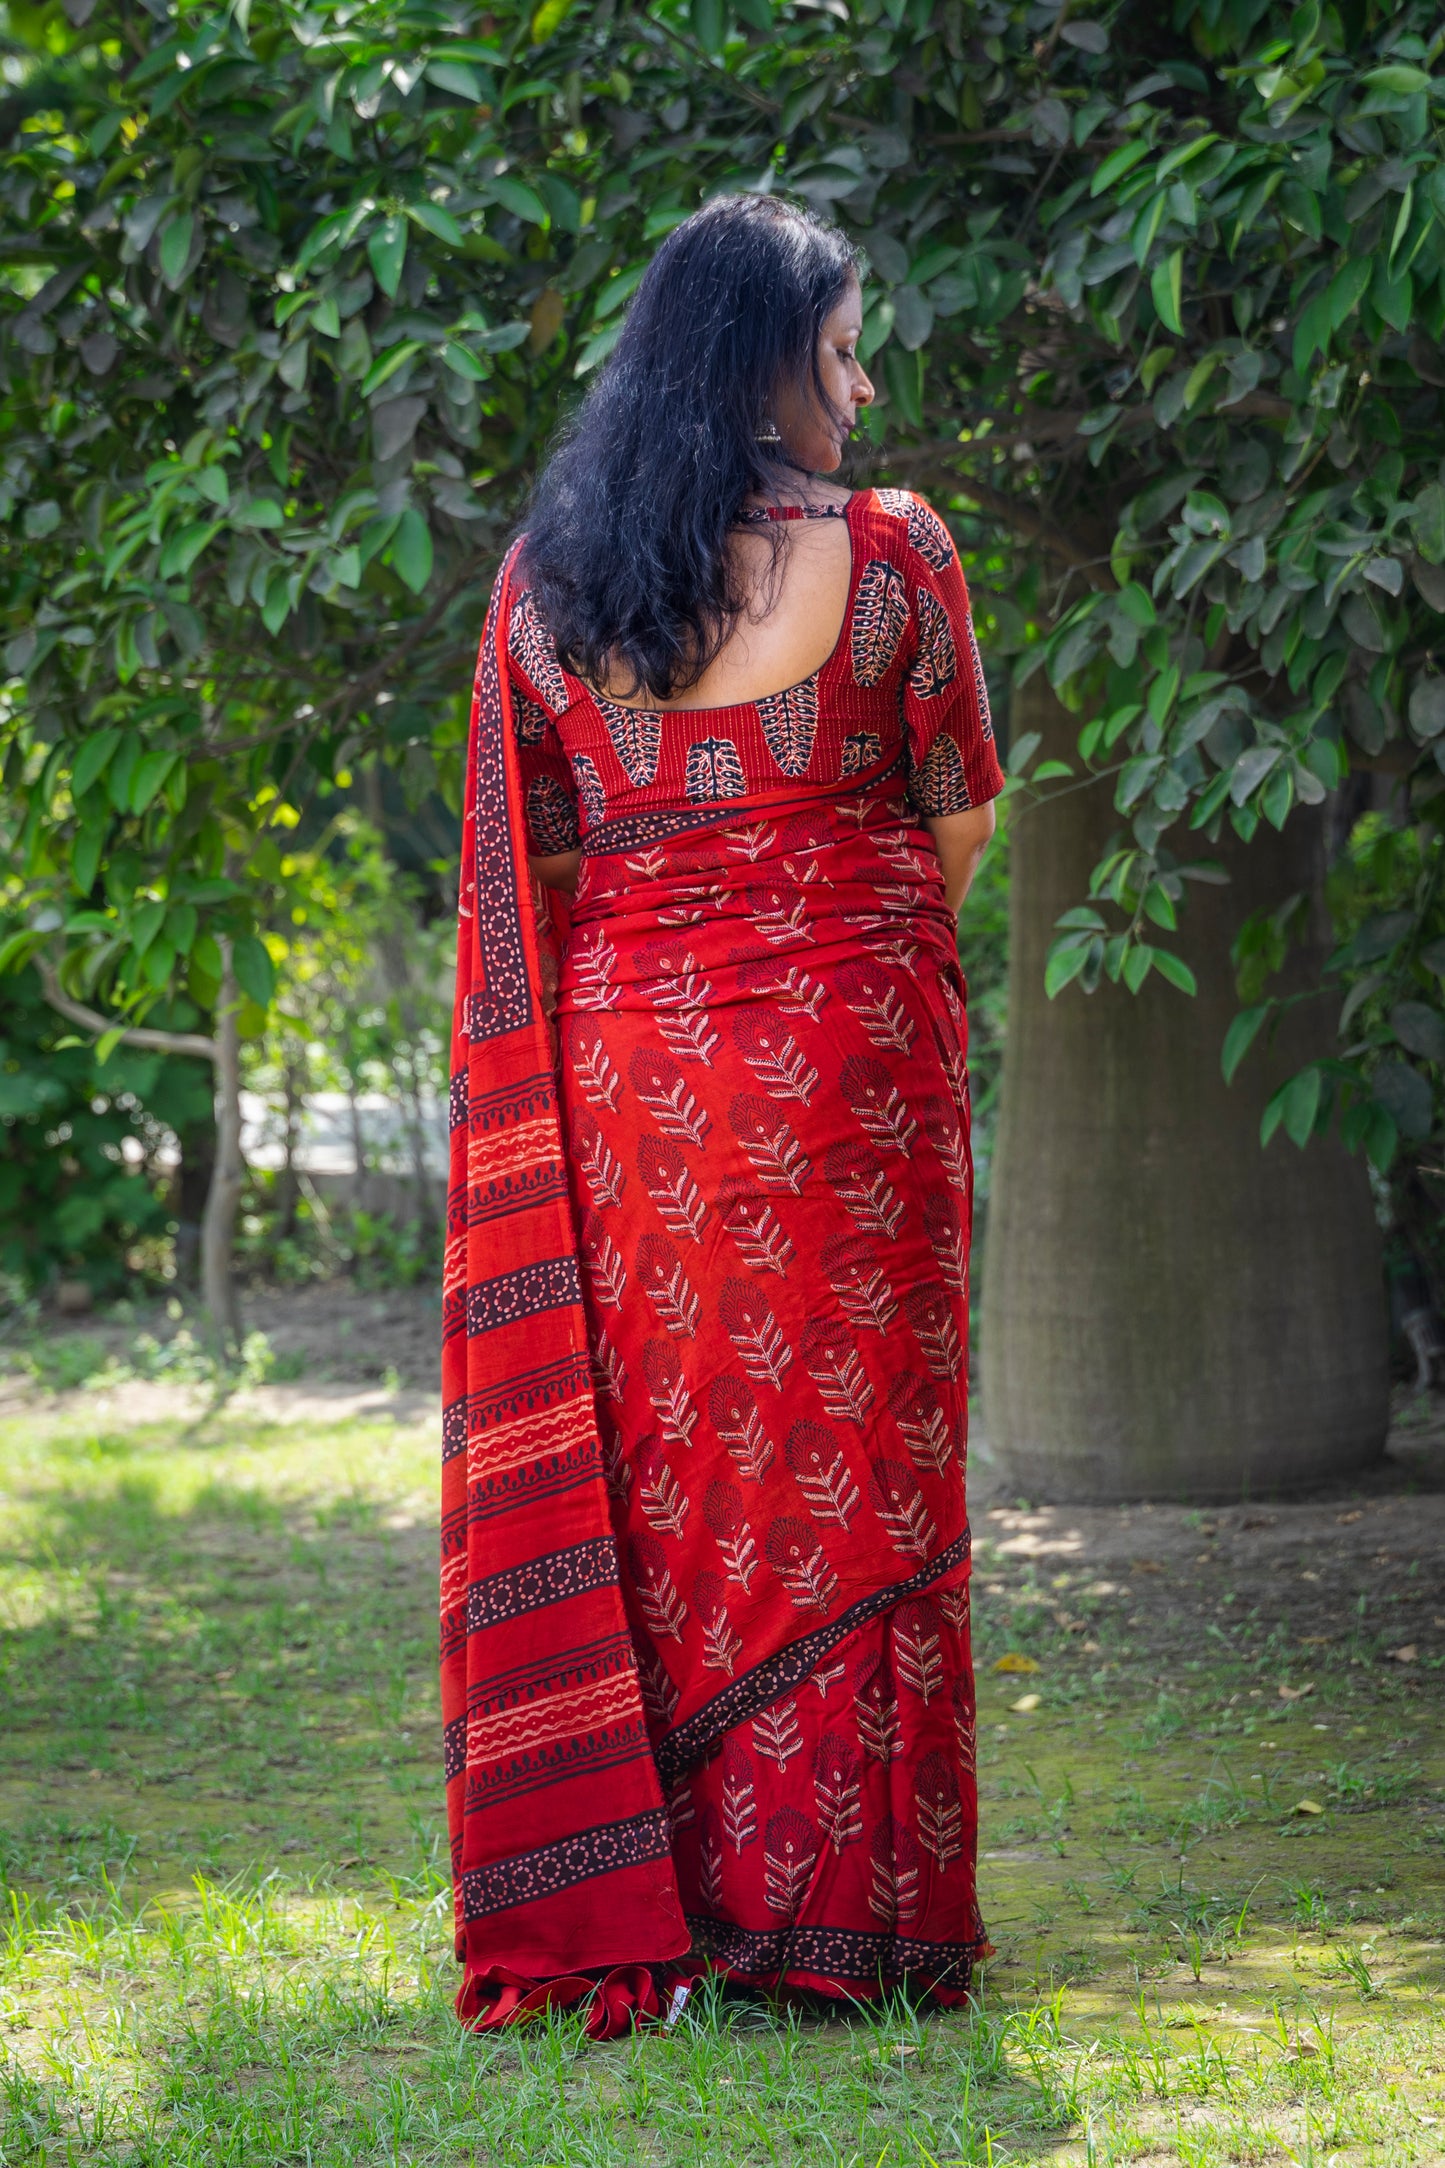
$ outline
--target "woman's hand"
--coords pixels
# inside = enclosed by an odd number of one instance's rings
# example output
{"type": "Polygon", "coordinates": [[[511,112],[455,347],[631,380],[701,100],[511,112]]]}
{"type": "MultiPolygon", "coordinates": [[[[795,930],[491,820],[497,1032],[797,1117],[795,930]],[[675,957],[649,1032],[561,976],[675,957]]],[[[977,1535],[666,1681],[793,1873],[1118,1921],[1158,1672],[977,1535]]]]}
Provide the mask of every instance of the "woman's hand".
{"type": "Polygon", "coordinates": [[[580,849],[547,856],[529,856],[528,863],[531,874],[545,887],[556,889],[569,894],[576,892],[583,854],[580,849]]]}
{"type": "Polygon", "coordinates": [[[925,817],[924,824],[933,836],[944,876],[945,896],[951,911],[956,915],[961,908],[979,863],[996,826],[994,805],[989,802],[979,807],[944,816],[925,817]]]}

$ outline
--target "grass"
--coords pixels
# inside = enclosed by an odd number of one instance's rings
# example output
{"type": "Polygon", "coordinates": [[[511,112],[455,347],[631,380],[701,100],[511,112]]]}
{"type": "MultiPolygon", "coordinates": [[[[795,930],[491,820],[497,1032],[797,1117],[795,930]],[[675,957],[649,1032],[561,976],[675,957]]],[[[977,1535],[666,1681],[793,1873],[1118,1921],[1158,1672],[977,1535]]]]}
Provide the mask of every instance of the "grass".
{"type": "Polygon", "coordinates": [[[1054,1576],[978,1546],[984,1908],[998,1949],[971,2013],[923,2018],[903,2004],[830,2022],[704,1992],[669,2033],[589,2047],[569,2019],[487,2041],[463,2036],[453,2019],[434,1666],[434,1437],[387,1419],[304,1425],[264,1420],[243,1395],[184,1426],[157,1388],[155,1417],[117,1426],[106,1397],[74,1390],[0,1425],[0,2164],[12,2168],[246,2168],[729,2163],[878,2168],[1146,2163],[1187,2168],[1403,2168],[1445,2161],[1444,1756],[1436,1671],[1417,1683],[1381,1662],[1362,1613],[1326,1654],[1300,1648],[1270,1590],[1226,1590],[1212,1635],[1172,1624],[1168,1601],[1147,1631],[1086,1572],[1054,1576]],[[1010,1651],[1041,1667],[1026,1680],[991,1667],[1010,1651]]]}

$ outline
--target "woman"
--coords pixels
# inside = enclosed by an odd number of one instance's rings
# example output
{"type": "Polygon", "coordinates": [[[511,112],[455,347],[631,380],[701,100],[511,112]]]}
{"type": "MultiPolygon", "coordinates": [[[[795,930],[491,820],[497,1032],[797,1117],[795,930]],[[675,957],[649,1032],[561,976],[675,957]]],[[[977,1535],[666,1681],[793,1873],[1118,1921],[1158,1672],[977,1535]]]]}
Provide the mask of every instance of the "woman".
{"type": "Polygon", "coordinates": [[[902,1980],[961,2001],[984,1936],[974,1897],[975,1797],[964,1479],[970,1193],[964,1004],[954,925],[1001,786],[962,572],[943,522],[906,491],[845,491],[826,481],[872,388],[856,356],[862,308],[854,256],[838,233],[772,199],[715,201],[671,235],[641,283],[617,347],[538,486],[527,529],[497,579],[477,673],[463,861],[444,1362],[443,1691],[463,2020],[478,2027],[583,1998],[598,2035],[645,2016],[703,1964],[748,1984],[867,1998],[902,1980]]]}

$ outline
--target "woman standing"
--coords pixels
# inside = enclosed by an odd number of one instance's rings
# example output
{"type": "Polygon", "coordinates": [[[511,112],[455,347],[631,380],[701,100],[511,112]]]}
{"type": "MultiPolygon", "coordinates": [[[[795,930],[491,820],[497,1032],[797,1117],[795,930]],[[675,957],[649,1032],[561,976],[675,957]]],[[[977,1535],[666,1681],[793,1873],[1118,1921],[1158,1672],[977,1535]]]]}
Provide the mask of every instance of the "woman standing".
{"type": "Polygon", "coordinates": [[[649,2014],[686,1954],[744,1982],[866,1998],[903,1979],[961,2001],[984,1936],[974,1896],[976,1803],[965,1493],[970,1189],[964,1000],[954,923],[1002,787],[964,581],[947,528],[907,491],[845,492],[826,481],[872,388],[856,356],[862,311],[855,260],[840,234],[770,198],[713,202],[670,236],[642,281],[616,349],[538,486],[527,529],[496,582],[476,680],[463,861],[444,1359],[443,1696],[463,2021],[481,2026],[584,1997],[598,2034],[649,2014]]]}

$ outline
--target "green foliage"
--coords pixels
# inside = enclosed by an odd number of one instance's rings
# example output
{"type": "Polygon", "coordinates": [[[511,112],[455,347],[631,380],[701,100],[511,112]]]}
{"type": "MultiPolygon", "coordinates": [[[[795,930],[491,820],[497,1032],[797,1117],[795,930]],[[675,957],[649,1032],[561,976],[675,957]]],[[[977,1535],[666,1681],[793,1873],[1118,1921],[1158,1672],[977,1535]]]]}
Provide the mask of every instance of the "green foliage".
{"type": "Polygon", "coordinates": [[[24,1289],[39,1290],[61,1275],[86,1279],[98,1293],[119,1292],[137,1269],[137,1249],[156,1245],[165,1234],[168,1215],[157,1178],[154,1155],[168,1130],[183,1128],[209,1112],[210,1082],[201,1063],[122,1048],[101,1066],[91,1045],[77,1038],[46,1003],[33,968],[5,979],[0,1014],[0,1268],[24,1289]]]}
{"type": "Polygon", "coordinates": [[[1445,603],[1445,479],[1441,473],[1445,235],[1439,22],[1426,4],[1178,0],[1144,22],[1008,0],[862,0],[845,11],[766,0],[495,7],[480,23],[447,0],[378,0],[346,10],[258,0],[223,13],[179,0],[137,18],[113,0],[11,12],[8,98],[0,112],[0,327],[6,784],[25,791],[18,947],[58,940],[73,987],[133,1014],[185,987],[204,1009],[215,999],[222,933],[233,937],[253,1033],[272,990],[259,938],[283,892],[284,830],[365,750],[380,750],[418,790],[456,783],[467,667],[489,571],[555,420],[611,344],[655,241],[719,187],[781,187],[835,213],[867,250],[863,351],[883,391],[866,431],[889,470],[950,500],[977,555],[979,614],[995,658],[1024,648],[1085,713],[1078,761],[1115,793],[1121,835],[1094,880],[1095,923],[1065,925],[1049,984],[1189,980],[1168,940],[1202,849],[1226,819],[1244,836],[1319,802],[1353,763],[1388,759],[1404,777],[1409,820],[1438,830],[1445,726],[1437,631],[1445,603]]]}

